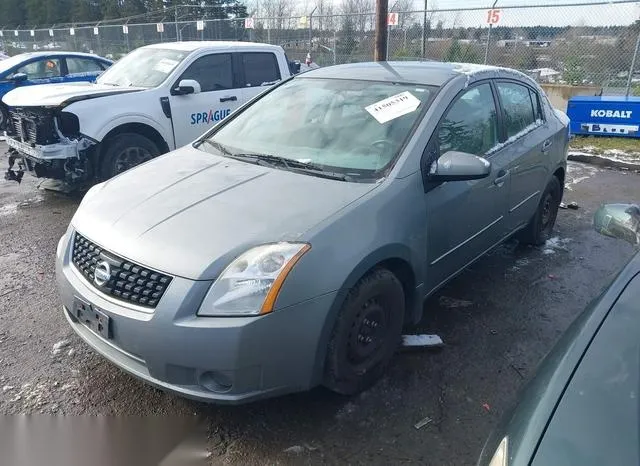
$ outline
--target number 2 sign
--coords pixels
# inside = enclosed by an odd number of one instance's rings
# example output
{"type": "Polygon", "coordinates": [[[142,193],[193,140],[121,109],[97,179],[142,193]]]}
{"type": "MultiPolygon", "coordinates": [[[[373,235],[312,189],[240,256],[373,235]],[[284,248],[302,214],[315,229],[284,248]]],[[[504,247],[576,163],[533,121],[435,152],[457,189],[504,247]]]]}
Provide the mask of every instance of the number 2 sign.
{"type": "Polygon", "coordinates": [[[491,25],[493,25],[497,24],[500,20],[501,10],[497,9],[491,9],[487,11],[487,20],[486,22],[491,25]]]}

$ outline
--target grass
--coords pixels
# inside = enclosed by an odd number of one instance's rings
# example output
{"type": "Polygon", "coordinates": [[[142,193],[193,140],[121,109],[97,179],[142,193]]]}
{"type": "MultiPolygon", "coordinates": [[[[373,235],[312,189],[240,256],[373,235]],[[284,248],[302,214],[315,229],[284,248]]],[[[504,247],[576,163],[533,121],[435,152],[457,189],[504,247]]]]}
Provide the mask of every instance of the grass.
{"type": "Polygon", "coordinates": [[[616,150],[623,151],[628,156],[640,159],[640,139],[636,138],[614,137],[586,136],[576,136],[570,141],[570,150],[578,150],[598,154],[603,154],[607,151],[616,150]]]}

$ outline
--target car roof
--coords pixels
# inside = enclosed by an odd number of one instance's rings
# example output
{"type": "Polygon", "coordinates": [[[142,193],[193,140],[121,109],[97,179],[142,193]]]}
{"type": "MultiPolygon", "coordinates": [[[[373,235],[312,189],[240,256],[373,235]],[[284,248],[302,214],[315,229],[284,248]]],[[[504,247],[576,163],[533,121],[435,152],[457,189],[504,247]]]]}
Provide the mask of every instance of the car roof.
{"type": "Polygon", "coordinates": [[[27,52],[16,55],[22,57],[26,60],[27,59],[42,57],[68,56],[72,56],[93,58],[97,58],[105,60],[108,60],[95,54],[86,53],[82,52],[62,51],[39,51],[37,52],[27,52]]]}
{"type": "Polygon", "coordinates": [[[300,75],[301,78],[318,78],[347,79],[394,82],[403,82],[435,86],[441,86],[454,77],[464,75],[472,77],[474,76],[489,75],[493,77],[511,77],[516,76],[521,79],[528,78],[522,73],[511,69],[486,65],[430,61],[392,61],[388,62],[371,62],[357,63],[318,68],[300,75]]]}
{"type": "Polygon", "coordinates": [[[263,48],[266,50],[272,50],[281,49],[281,47],[274,45],[259,43],[235,41],[185,41],[183,42],[167,42],[154,44],[143,47],[146,48],[154,48],[176,50],[191,52],[201,49],[227,49],[241,47],[263,48]]]}

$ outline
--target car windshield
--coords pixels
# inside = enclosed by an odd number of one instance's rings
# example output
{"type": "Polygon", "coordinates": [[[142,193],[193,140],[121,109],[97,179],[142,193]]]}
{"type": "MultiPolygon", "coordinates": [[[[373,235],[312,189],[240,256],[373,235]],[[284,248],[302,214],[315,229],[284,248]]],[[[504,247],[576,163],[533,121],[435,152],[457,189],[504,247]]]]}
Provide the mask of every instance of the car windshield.
{"type": "Polygon", "coordinates": [[[121,59],[105,71],[97,80],[97,84],[151,88],[160,85],[175,68],[188,54],[188,52],[176,50],[153,48],[140,48],[132,52],[121,59]]]}
{"type": "Polygon", "coordinates": [[[22,63],[27,57],[22,54],[18,55],[0,61],[0,74],[4,73],[13,67],[22,63]]]}
{"type": "Polygon", "coordinates": [[[314,173],[339,173],[347,180],[360,181],[376,179],[391,165],[423,109],[430,101],[436,88],[422,85],[336,79],[298,78],[281,85],[248,107],[198,146],[202,150],[233,157],[255,163],[271,164],[284,169],[301,169],[312,167],[314,173]],[[282,163],[273,163],[276,158],[282,163]]]}

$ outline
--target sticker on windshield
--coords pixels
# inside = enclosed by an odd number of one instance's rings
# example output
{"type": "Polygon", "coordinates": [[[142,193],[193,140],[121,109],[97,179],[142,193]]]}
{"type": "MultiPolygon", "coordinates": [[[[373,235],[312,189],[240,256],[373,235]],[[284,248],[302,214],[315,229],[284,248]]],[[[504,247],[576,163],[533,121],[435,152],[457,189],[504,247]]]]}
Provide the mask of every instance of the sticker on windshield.
{"type": "Polygon", "coordinates": [[[164,59],[159,60],[159,62],[154,65],[153,69],[164,73],[169,73],[175,66],[178,62],[167,58],[162,58],[164,59]]]}
{"type": "Polygon", "coordinates": [[[373,116],[378,122],[382,124],[409,113],[415,111],[420,104],[420,100],[414,96],[409,91],[405,91],[365,107],[365,110],[373,116]]]}

